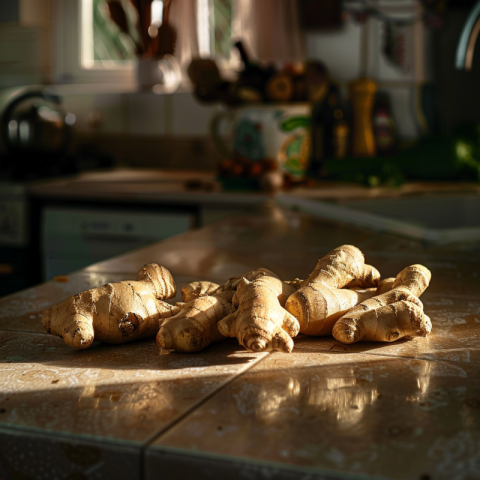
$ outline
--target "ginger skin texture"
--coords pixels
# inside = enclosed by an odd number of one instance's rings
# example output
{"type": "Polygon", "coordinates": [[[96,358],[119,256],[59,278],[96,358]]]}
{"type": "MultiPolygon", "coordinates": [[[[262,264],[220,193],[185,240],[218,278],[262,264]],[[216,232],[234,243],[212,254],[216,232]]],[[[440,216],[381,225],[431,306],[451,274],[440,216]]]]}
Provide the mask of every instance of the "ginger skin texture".
{"type": "Polygon", "coordinates": [[[173,306],[161,300],[176,296],[176,288],[175,283],[169,271],[165,268],[156,264],[147,264],[138,273],[135,281],[124,281],[117,283],[110,283],[103,286],[83,292],[71,297],[43,312],[42,323],[46,331],[63,339],[66,344],[77,349],[83,349],[89,347],[94,340],[117,344],[157,335],[160,317],[171,315],[173,306]]]}
{"type": "Polygon", "coordinates": [[[231,304],[234,291],[230,290],[209,296],[201,296],[185,304],[178,314],[173,317],[167,319],[162,323],[157,335],[156,340],[157,344],[163,348],[172,349],[179,352],[190,353],[199,351],[205,348],[212,343],[221,340],[225,337],[219,333],[217,326],[218,322],[226,316],[232,313],[235,309],[231,304]]]}
{"type": "Polygon", "coordinates": [[[295,317],[283,308],[288,297],[294,292],[295,288],[283,282],[273,273],[265,269],[260,269],[257,274],[247,275],[242,278],[233,297],[233,303],[238,309],[220,321],[217,327],[221,335],[231,337],[237,337],[239,343],[249,350],[255,352],[278,350],[289,353],[293,348],[293,341],[291,337],[296,336],[299,331],[299,324],[295,317]],[[251,281],[245,277],[256,278],[251,281]]]}
{"type": "Polygon", "coordinates": [[[300,283],[298,290],[289,297],[285,306],[286,310],[299,320],[300,332],[309,335],[318,336],[331,335],[333,326],[338,319],[354,306],[375,295],[380,281],[380,274],[375,268],[364,263],[364,256],[358,248],[349,245],[345,245],[335,249],[319,260],[314,270],[307,279],[300,283]]]}
{"type": "Polygon", "coordinates": [[[193,282],[184,286],[181,291],[182,295],[182,302],[187,303],[192,301],[200,297],[212,295],[218,293],[223,290],[223,287],[215,283],[207,281],[199,281],[197,282],[193,282]]]}
{"type": "Polygon", "coordinates": [[[181,304],[187,303],[199,297],[214,295],[229,290],[235,290],[242,277],[243,277],[250,281],[254,280],[260,276],[269,275],[278,278],[276,274],[265,268],[261,268],[257,270],[248,272],[241,277],[234,277],[230,279],[223,285],[219,285],[209,281],[201,281],[193,282],[184,286],[181,291],[182,295],[182,302],[176,303],[184,308],[181,304]]]}
{"type": "Polygon", "coordinates": [[[423,313],[423,306],[418,298],[428,286],[431,278],[431,273],[427,268],[421,265],[413,265],[406,268],[399,273],[393,283],[391,290],[369,299],[352,308],[348,313],[338,320],[333,329],[333,336],[342,343],[349,344],[361,341],[373,341],[392,342],[406,336],[410,337],[427,336],[431,331],[432,325],[429,317],[423,313]]]}

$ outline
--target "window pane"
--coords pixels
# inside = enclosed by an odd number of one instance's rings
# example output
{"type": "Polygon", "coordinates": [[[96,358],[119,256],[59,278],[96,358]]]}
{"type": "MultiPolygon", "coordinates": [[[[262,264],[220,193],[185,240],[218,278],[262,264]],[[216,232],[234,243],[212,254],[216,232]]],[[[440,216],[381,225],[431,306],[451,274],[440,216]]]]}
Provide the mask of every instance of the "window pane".
{"type": "Polygon", "coordinates": [[[215,46],[215,55],[225,58],[230,58],[231,42],[232,4],[232,0],[213,0],[214,8],[214,24],[215,46]]]}
{"type": "Polygon", "coordinates": [[[197,0],[197,30],[200,56],[205,57],[212,57],[224,59],[230,59],[232,31],[232,0],[197,0]]]}
{"type": "MultiPolygon", "coordinates": [[[[103,62],[135,59],[135,44],[129,34],[122,32],[115,22],[111,19],[109,8],[106,0],[93,0],[92,4],[93,26],[93,60],[103,62]]],[[[134,27],[136,19],[132,17],[134,13],[129,2],[121,2],[127,18],[127,31],[136,33],[134,27]]],[[[90,32],[82,32],[83,35],[88,35],[90,32]]]]}

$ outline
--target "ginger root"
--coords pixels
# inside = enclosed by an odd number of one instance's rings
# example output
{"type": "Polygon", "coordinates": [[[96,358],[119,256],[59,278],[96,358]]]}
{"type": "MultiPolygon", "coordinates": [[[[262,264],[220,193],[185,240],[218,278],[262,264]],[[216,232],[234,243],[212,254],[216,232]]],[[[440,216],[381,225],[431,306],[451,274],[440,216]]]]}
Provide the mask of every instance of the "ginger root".
{"type": "MultiPolygon", "coordinates": [[[[162,318],[172,317],[163,322],[157,336],[157,344],[163,348],[169,348],[183,352],[195,352],[203,349],[213,342],[226,338],[218,332],[217,323],[236,309],[232,304],[232,298],[242,278],[247,281],[253,281],[260,277],[269,276],[278,278],[276,274],[265,268],[262,268],[245,273],[242,277],[232,277],[223,286],[207,281],[192,282],[182,288],[182,302],[177,302],[171,311],[161,314],[162,318]]],[[[284,305],[286,297],[281,297],[284,305]]],[[[288,295],[292,292],[288,290],[288,295]]]]}
{"type": "Polygon", "coordinates": [[[364,256],[358,248],[349,245],[345,245],[335,249],[319,260],[315,268],[308,278],[302,282],[294,281],[300,288],[287,299],[285,309],[298,319],[301,333],[318,336],[330,335],[335,322],[351,308],[376,294],[376,289],[380,280],[380,274],[375,268],[364,263],[364,256]],[[364,289],[358,290],[347,288],[341,288],[346,286],[364,289]]]}
{"type": "Polygon", "coordinates": [[[83,292],[71,297],[43,312],[42,323],[46,331],[63,339],[67,345],[80,350],[89,347],[94,340],[109,343],[123,343],[156,335],[159,327],[159,321],[162,315],[167,316],[171,315],[173,306],[161,300],[176,296],[176,288],[175,283],[169,271],[165,268],[156,264],[147,264],[138,272],[136,281],[124,281],[117,283],[110,283],[103,286],[83,292]]]}
{"type": "Polygon", "coordinates": [[[432,325],[429,317],[423,313],[423,306],[418,298],[428,286],[431,278],[431,273],[427,268],[421,265],[413,265],[406,268],[399,273],[391,286],[391,290],[369,299],[352,308],[349,312],[340,318],[333,328],[333,336],[343,343],[349,344],[361,341],[378,341],[391,342],[406,336],[410,337],[427,336],[431,331],[432,325]]]}
{"type": "Polygon", "coordinates": [[[199,297],[185,304],[178,314],[165,320],[161,325],[156,338],[157,344],[161,347],[187,353],[196,352],[205,348],[212,343],[221,340],[225,337],[219,333],[217,326],[218,322],[226,316],[232,313],[235,309],[231,303],[234,291],[230,290],[212,295],[199,297]]]}
{"type": "Polygon", "coordinates": [[[182,302],[187,303],[192,301],[200,297],[212,295],[218,293],[223,290],[222,286],[212,282],[206,281],[196,281],[198,282],[193,282],[184,286],[181,291],[182,295],[182,302]]]}
{"type": "Polygon", "coordinates": [[[235,312],[222,319],[218,324],[218,331],[224,336],[237,337],[239,343],[249,350],[256,352],[276,350],[291,352],[293,345],[292,337],[297,335],[299,331],[299,324],[295,317],[283,308],[288,297],[294,292],[295,288],[281,281],[278,276],[266,269],[261,269],[245,275],[240,281],[233,297],[233,305],[239,308],[235,312]]]}

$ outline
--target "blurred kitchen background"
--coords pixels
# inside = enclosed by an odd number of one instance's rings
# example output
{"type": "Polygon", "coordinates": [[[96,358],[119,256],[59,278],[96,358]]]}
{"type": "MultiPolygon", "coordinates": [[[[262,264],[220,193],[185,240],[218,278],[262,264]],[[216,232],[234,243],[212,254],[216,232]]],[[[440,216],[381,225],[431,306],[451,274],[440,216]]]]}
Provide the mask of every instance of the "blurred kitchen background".
{"type": "Polygon", "coordinates": [[[409,203],[410,212],[422,211],[422,219],[397,217],[396,233],[432,242],[479,239],[480,121],[480,52],[474,53],[480,26],[480,1],[455,0],[0,0],[0,103],[2,136],[0,143],[0,295],[54,278],[60,282],[65,275],[108,257],[214,222],[224,217],[262,204],[274,195],[282,206],[315,213],[320,205],[319,216],[387,231],[380,216],[393,209],[387,201],[398,198],[442,197],[440,204],[409,203]],[[363,209],[380,217],[361,220],[327,210],[331,204],[382,199],[363,209]],[[436,215],[444,218],[429,226],[421,222],[436,215]],[[467,204],[458,194],[470,195],[467,204]]]}

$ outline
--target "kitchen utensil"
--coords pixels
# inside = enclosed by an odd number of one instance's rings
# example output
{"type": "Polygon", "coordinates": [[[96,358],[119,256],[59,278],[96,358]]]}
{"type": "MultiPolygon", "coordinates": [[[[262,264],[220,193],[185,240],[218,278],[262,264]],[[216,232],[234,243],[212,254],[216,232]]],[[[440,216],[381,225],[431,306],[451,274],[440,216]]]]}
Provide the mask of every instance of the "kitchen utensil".
{"type": "Polygon", "coordinates": [[[242,42],[238,40],[234,45],[238,50],[244,66],[234,86],[235,94],[240,100],[247,102],[258,102],[264,100],[265,87],[268,80],[275,72],[274,66],[264,68],[257,64],[251,61],[242,42]]]}
{"type": "Polygon", "coordinates": [[[135,45],[137,55],[141,55],[143,52],[143,48],[141,44],[135,39],[136,36],[130,30],[126,12],[123,7],[121,2],[118,0],[109,0],[107,4],[111,18],[120,29],[124,33],[130,37],[135,45]]]}
{"type": "Polygon", "coordinates": [[[27,178],[33,176],[51,175],[60,170],[66,172],[73,168],[66,155],[70,138],[70,130],[75,121],[75,115],[66,112],[62,109],[60,97],[45,89],[39,90],[26,90],[12,99],[6,106],[1,119],[1,127],[3,139],[7,153],[2,166],[13,173],[14,177],[27,178]]]}
{"type": "Polygon", "coordinates": [[[172,2],[172,0],[164,0],[163,17],[162,23],[158,29],[157,34],[153,39],[154,41],[154,51],[157,57],[163,58],[166,55],[173,55],[175,51],[177,32],[169,23],[169,14],[172,2]]]}
{"type": "Polygon", "coordinates": [[[151,0],[130,0],[136,9],[138,14],[138,27],[142,49],[143,54],[152,54],[150,38],[148,31],[151,24],[151,0]]]}

